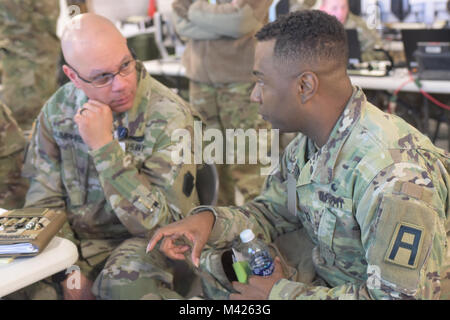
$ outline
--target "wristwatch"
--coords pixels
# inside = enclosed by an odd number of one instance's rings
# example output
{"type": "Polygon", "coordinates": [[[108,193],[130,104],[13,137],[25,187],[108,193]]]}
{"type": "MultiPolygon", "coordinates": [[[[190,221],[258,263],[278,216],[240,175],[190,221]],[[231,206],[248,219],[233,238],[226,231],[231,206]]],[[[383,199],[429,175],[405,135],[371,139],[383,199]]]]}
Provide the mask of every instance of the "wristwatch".
{"type": "Polygon", "coordinates": [[[67,276],[66,272],[67,271],[63,270],[51,276],[52,281],[55,283],[60,283],[66,280],[67,276]]]}

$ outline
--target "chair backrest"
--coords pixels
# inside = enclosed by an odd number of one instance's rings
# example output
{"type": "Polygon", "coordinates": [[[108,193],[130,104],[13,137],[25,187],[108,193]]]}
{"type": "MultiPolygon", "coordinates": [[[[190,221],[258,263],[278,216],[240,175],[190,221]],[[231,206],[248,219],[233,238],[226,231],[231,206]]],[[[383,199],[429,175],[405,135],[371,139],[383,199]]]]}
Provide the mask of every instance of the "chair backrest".
{"type": "Polygon", "coordinates": [[[218,193],[219,187],[219,179],[217,170],[215,164],[203,164],[197,167],[196,187],[201,205],[209,205],[213,206],[217,204],[218,193]]]}

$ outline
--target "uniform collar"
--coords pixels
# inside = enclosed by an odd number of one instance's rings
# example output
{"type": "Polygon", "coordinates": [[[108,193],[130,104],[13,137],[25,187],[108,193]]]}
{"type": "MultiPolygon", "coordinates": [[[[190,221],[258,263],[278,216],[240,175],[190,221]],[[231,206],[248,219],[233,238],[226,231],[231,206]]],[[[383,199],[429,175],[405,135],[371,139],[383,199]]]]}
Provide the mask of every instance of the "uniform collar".
{"type": "Polygon", "coordinates": [[[128,111],[114,116],[114,120],[118,120],[122,119],[123,125],[128,128],[129,132],[129,136],[140,136],[144,135],[145,126],[145,122],[143,118],[147,115],[148,103],[151,93],[150,76],[141,61],[137,61],[136,65],[137,75],[137,87],[133,107],[128,111]]]}
{"type": "Polygon", "coordinates": [[[341,150],[345,142],[349,136],[352,130],[360,118],[362,107],[366,103],[366,98],[362,90],[358,87],[353,87],[353,93],[331,133],[325,145],[317,151],[312,161],[314,162],[311,167],[312,171],[311,176],[311,180],[322,184],[326,184],[332,181],[334,174],[335,165],[341,150]]]}

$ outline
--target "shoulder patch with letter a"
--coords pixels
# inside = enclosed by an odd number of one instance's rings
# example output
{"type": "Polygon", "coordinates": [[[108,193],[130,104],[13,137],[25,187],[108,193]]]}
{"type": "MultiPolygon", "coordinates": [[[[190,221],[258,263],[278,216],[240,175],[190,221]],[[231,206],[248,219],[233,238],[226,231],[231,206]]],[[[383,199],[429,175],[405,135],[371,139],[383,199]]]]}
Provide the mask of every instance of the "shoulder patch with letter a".
{"type": "Polygon", "coordinates": [[[387,252],[385,257],[385,261],[402,266],[414,269],[416,268],[420,255],[422,247],[424,228],[409,223],[399,222],[396,227],[387,252]]]}

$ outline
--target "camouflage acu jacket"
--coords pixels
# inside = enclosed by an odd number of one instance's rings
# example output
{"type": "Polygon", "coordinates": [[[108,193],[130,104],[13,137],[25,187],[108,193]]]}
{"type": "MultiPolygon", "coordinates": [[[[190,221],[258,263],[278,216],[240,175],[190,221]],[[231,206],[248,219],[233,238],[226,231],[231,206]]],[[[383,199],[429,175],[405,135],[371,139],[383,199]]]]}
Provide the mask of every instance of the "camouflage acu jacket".
{"type": "Polygon", "coordinates": [[[137,65],[138,86],[133,108],[125,113],[114,115],[114,130],[121,123],[130,131],[123,145],[116,140],[95,151],[90,151],[81,138],[73,118],[77,111],[89,98],[71,83],[66,84],[57,91],[44,106],[36,121],[24,169],[24,176],[31,178],[31,186],[26,198],[26,206],[53,207],[66,207],[71,227],[80,239],[118,239],[136,235],[143,235],[154,228],[178,219],[191,208],[198,204],[198,196],[192,180],[196,177],[196,169],[194,165],[174,165],[171,160],[171,153],[177,147],[171,140],[171,133],[177,129],[186,129],[193,133],[194,114],[189,105],[170,90],[149,76],[139,61],[137,65]]]}
{"type": "Polygon", "coordinates": [[[0,208],[9,209],[14,209],[22,207],[25,199],[25,195],[28,188],[28,181],[21,177],[21,173],[23,162],[24,151],[26,144],[26,140],[22,131],[13,117],[9,108],[0,101],[0,208]]]}
{"type": "MultiPolygon", "coordinates": [[[[366,101],[361,89],[355,88],[353,95],[326,143],[319,151],[305,135],[299,134],[288,146],[277,169],[267,178],[261,195],[242,207],[223,207],[209,208],[216,214],[216,221],[208,244],[224,248],[244,229],[251,228],[267,241],[272,241],[281,234],[304,227],[315,246],[311,254],[316,272],[329,286],[315,286],[283,279],[273,286],[269,299],[390,299],[405,298],[428,299],[448,298],[450,276],[447,234],[450,230],[449,215],[449,153],[432,145],[429,139],[398,117],[384,113],[366,101]],[[296,205],[292,211],[288,209],[288,186],[289,174],[294,178],[296,205]]],[[[199,207],[196,212],[208,207],[199,207]]]]}
{"type": "Polygon", "coordinates": [[[216,4],[212,4],[205,0],[175,0],[172,5],[174,14],[175,28],[180,36],[187,39],[186,48],[183,54],[182,62],[186,69],[186,76],[191,80],[206,83],[233,83],[252,82],[252,70],[256,40],[253,35],[268,21],[268,10],[272,2],[271,0],[243,0],[235,1],[235,5],[231,5],[232,0],[218,0],[216,4]]]}
{"type": "Polygon", "coordinates": [[[356,29],[358,34],[358,38],[361,47],[361,51],[362,61],[382,60],[386,60],[386,58],[382,53],[374,51],[375,46],[382,47],[382,42],[380,37],[378,34],[376,29],[369,27],[364,19],[349,12],[348,16],[344,25],[345,29],[356,29]]]}

